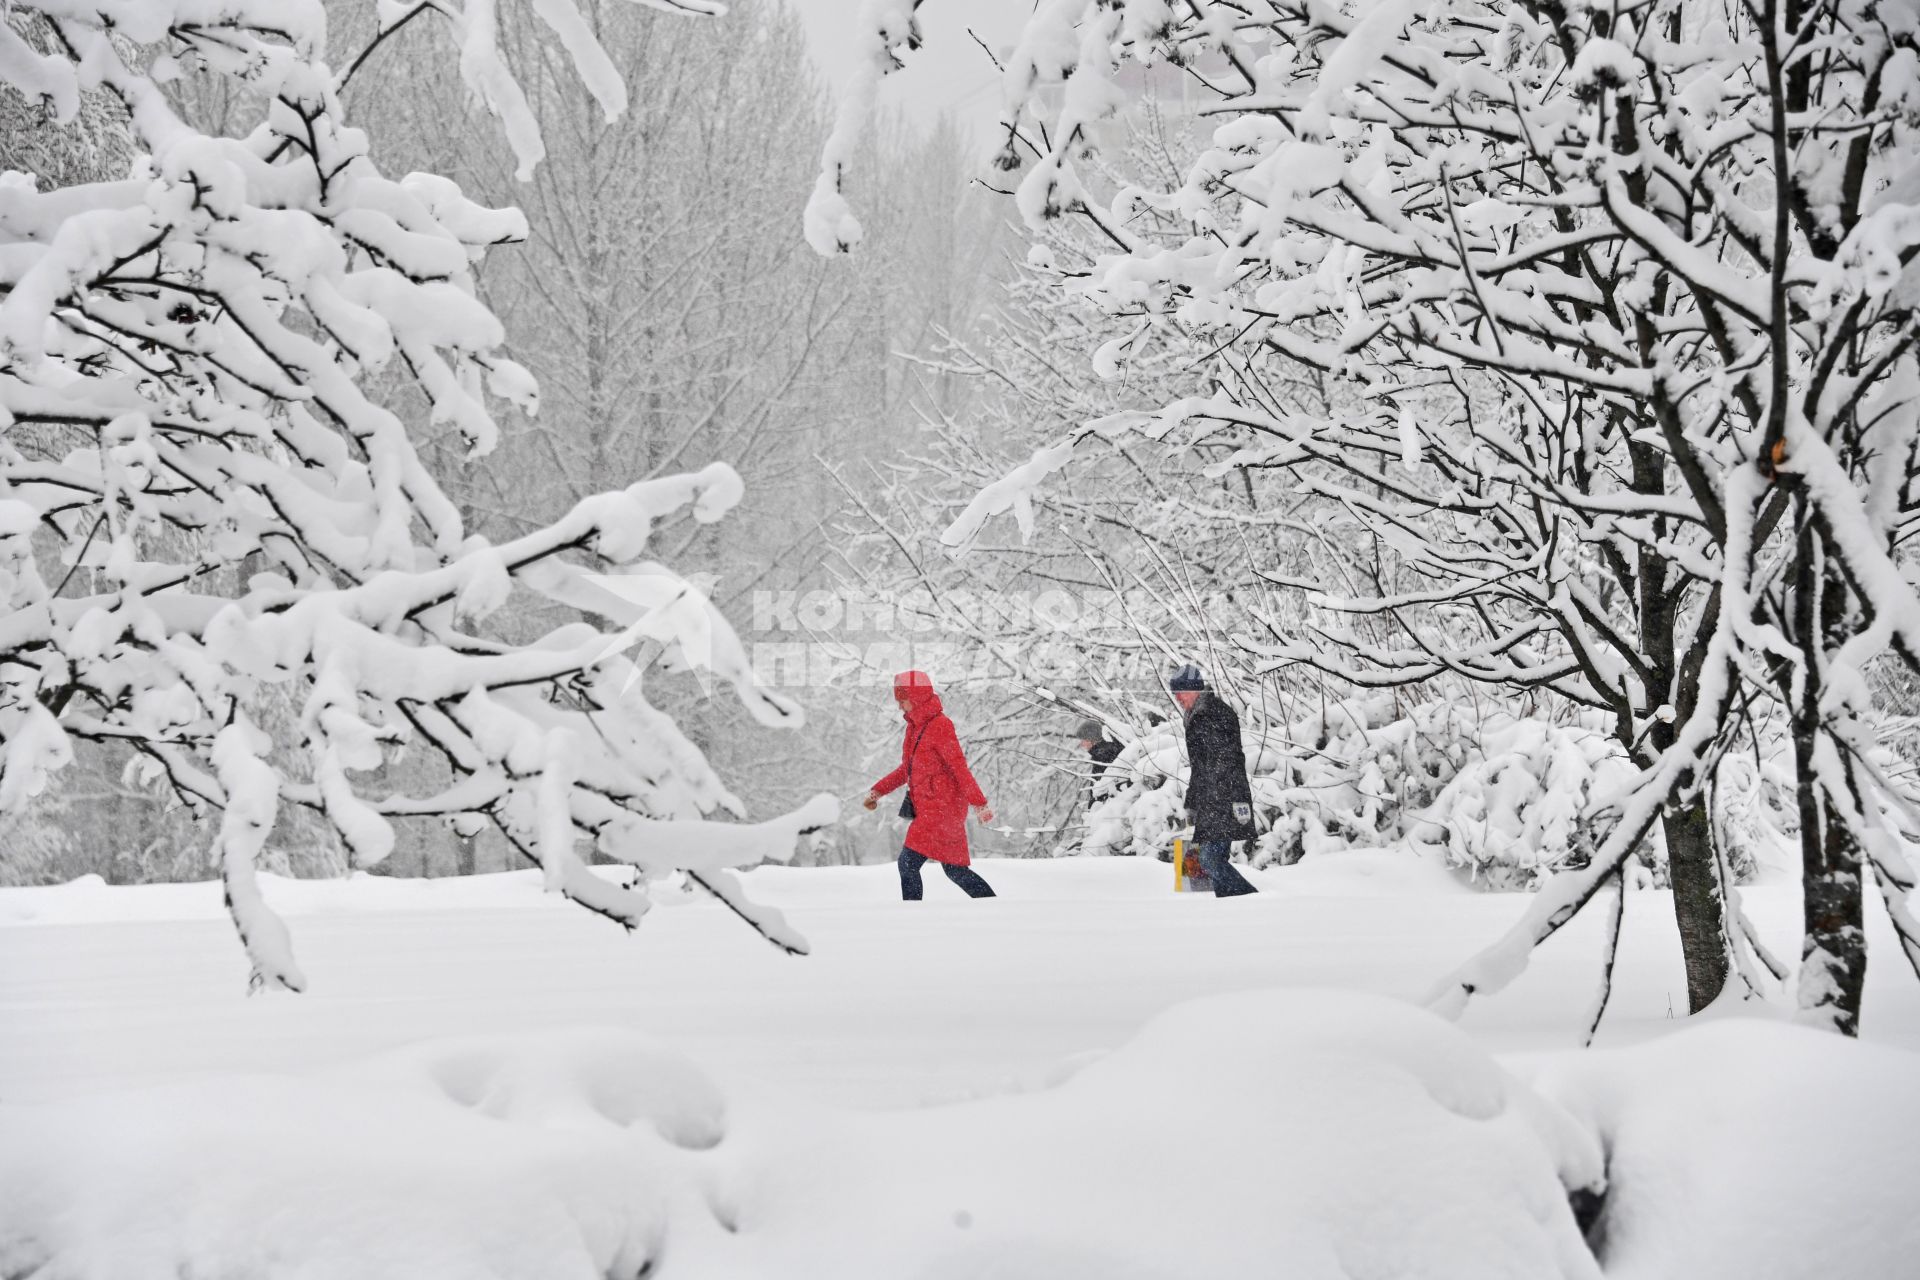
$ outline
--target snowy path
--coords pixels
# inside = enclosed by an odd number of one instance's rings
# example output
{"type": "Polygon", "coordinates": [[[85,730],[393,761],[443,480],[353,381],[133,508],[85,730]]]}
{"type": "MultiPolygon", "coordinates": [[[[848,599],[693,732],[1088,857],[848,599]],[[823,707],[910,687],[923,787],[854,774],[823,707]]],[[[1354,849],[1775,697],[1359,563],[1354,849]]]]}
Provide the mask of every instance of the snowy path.
{"type": "MultiPolygon", "coordinates": [[[[244,965],[214,885],[0,891],[0,1099],[21,1100],[141,1083],[209,1068],[303,1069],[430,1037],[568,1026],[611,1026],[640,1031],[683,1052],[721,1078],[772,1083],[827,1102],[886,1107],[985,1093],[1043,1078],[1066,1058],[1119,1045],[1155,1013],[1200,993],[1274,986],[1331,986],[1416,998],[1448,967],[1492,939],[1525,906],[1522,897],[1461,892],[1391,856],[1351,854],[1334,866],[1260,872],[1261,897],[1229,902],[1170,894],[1164,865],[1127,860],[982,863],[1002,898],[969,903],[936,876],[917,909],[895,901],[892,868],[762,870],[748,877],[754,895],[785,908],[813,942],[814,956],[796,961],[773,952],[709,901],[658,909],[632,938],[539,892],[531,874],[436,882],[269,883],[268,894],[286,910],[313,991],[300,997],[244,998],[244,965]]],[[[1467,1028],[1497,1052],[1570,1046],[1596,974],[1598,920],[1581,921],[1545,948],[1515,988],[1469,1013],[1467,1028]]],[[[1666,1026],[1668,1002],[1684,1007],[1676,944],[1665,894],[1631,895],[1620,985],[1603,1042],[1641,1038],[1666,1026]]],[[[1877,918],[1866,1020],[1869,1037],[1920,1048],[1920,989],[1877,918]]],[[[1798,895],[1772,888],[1748,892],[1749,909],[1766,936],[1791,953],[1798,895]]]]}

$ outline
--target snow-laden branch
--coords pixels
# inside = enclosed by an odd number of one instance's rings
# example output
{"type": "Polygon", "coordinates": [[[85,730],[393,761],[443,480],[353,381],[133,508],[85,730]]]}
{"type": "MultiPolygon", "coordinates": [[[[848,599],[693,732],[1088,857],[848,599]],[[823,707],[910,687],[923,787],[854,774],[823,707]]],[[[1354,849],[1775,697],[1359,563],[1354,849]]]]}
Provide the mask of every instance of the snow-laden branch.
{"type": "Polygon", "coordinates": [[[806,240],[817,253],[827,256],[848,252],[864,238],[864,230],[846,195],[850,172],[874,106],[881,78],[902,66],[901,49],[918,49],[921,39],[916,13],[922,0],[864,0],[856,26],[862,47],[850,78],[840,87],[834,126],[823,147],[820,171],[804,211],[803,226],[806,240]]]}
{"type": "MultiPolygon", "coordinates": [[[[428,814],[496,829],[545,872],[548,887],[630,928],[647,910],[646,884],[687,870],[706,876],[792,855],[794,841],[834,820],[830,798],[754,824],[691,740],[647,700],[646,674],[629,649],[728,683],[762,724],[797,724],[797,708],[756,684],[738,636],[698,586],[648,557],[663,522],[720,520],[741,498],[741,478],[724,463],[587,497],[550,524],[498,545],[471,534],[419,455],[396,385],[485,455],[498,437],[498,406],[537,413],[538,392],[475,289],[475,264],[529,232],[520,212],[479,207],[444,177],[387,178],[342,109],[318,0],[27,1],[0,31],[0,89],[46,98],[65,120],[78,94],[117,97],[139,156],[131,179],[44,191],[23,174],[0,174],[0,796],[5,811],[28,805],[83,740],[133,745],[185,802],[208,815],[233,917],[260,985],[299,990],[306,983],[252,871],[283,802],[318,810],[360,867],[378,864],[394,846],[393,820],[428,814]],[[176,113],[154,77],[183,59],[243,84],[262,114],[249,134],[203,134],[176,113]],[[409,745],[439,756],[454,776],[423,795],[366,795],[366,777],[409,745]],[[490,633],[489,619],[511,605],[523,617],[572,618],[510,644],[490,633]],[[588,870],[590,848],[640,869],[631,889],[588,870]]],[[[454,25],[463,73],[503,119],[525,169],[539,156],[538,129],[497,53],[494,0],[446,0],[433,15],[454,25]]],[[[610,117],[625,109],[624,87],[573,0],[534,4],[610,117]]],[[[801,950],[798,939],[733,889],[728,904],[783,948],[801,950]]],[[[705,0],[659,0],[655,7],[715,14],[705,0]]],[[[383,33],[415,11],[387,4],[383,33]]]]}
{"type": "MultiPolygon", "coordinates": [[[[1920,184],[1912,177],[1915,28],[1867,0],[1804,7],[1790,30],[1753,6],[1706,8],[1679,0],[1566,11],[1501,0],[1455,5],[1057,1],[1036,7],[1005,70],[1005,169],[1026,168],[1015,201],[1037,237],[1032,274],[1089,314],[1082,364],[1116,383],[1183,359],[1212,385],[1072,422],[982,488],[943,535],[956,550],[979,546],[998,515],[1011,514],[1024,537],[1060,476],[1144,439],[1210,477],[1283,472],[1373,555],[1368,573],[1307,603],[1397,634],[1316,623],[1248,648],[1270,664],[1301,663],[1374,687],[1446,676],[1543,689],[1606,708],[1642,782],[1593,809],[1615,822],[1604,860],[1545,895],[1515,936],[1451,989],[1489,989],[1586,900],[1655,822],[1674,840],[1713,827],[1695,820],[1727,733],[1754,699],[1798,707],[1797,750],[1815,788],[1801,817],[1808,868],[1837,856],[1833,893],[1853,897],[1873,834],[1851,765],[1813,774],[1815,757],[1840,759],[1873,708],[1865,673],[1887,651],[1920,665],[1920,601],[1897,550],[1914,528],[1910,490],[1920,451],[1915,299],[1920,297],[1920,184]],[[1203,122],[1190,153],[1162,145],[1150,160],[1095,125],[1126,100],[1115,85],[1178,78],[1203,122]],[[1292,415],[1272,389],[1305,371],[1324,380],[1329,413],[1292,415]],[[1059,263],[1067,220],[1094,246],[1059,263]]],[[[1710,838],[1675,853],[1674,869],[1718,915],[1682,932],[1719,954],[1689,952],[1690,999],[1702,1008],[1742,956],[1710,838]]]]}

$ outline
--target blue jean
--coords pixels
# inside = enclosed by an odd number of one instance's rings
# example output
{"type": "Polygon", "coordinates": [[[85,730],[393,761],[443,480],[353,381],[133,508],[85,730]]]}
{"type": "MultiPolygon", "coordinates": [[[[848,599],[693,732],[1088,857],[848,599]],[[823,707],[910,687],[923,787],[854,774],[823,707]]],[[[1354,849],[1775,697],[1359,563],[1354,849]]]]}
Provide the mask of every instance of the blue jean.
{"type": "Polygon", "coordinates": [[[1214,889],[1216,897],[1238,896],[1257,892],[1256,888],[1240,874],[1230,861],[1231,844],[1227,841],[1198,842],[1197,851],[1202,867],[1214,889]]]}
{"type": "MultiPolygon", "coordinates": [[[[921,870],[929,858],[903,846],[898,861],[903,901],[922,901],[923,891],[921,870]]],[[[942,862],[942,867],[948,879],[973,898],[992,897],[996,896],[988,883],[970,868],[942,862]]]]}

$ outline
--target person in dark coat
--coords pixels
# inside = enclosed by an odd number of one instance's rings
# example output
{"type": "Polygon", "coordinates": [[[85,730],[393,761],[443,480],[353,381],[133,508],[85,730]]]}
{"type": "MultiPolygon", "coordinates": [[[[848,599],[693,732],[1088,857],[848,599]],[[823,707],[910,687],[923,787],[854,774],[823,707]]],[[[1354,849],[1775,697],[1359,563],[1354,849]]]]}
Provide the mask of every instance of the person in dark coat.
{"type": "Polygon", "coordinates": [[[1186,805],[1199,858],[1218,898],[1258,892],[1233,866],[1229,857],[1232,842],[1254,838],[1252,800],[1238,716],[1231,707],[1210,690],[1199,668],[1187,663],[1174,672],[1168,686],[1184,715],[1189,772],[1186,805]]]}
{"type": "Polygon", "coordinates": [[[1098,720],[1088,719],[1081,724],[1078,731],[1080,749],[1088,753],[1091,760],[1091,778],[1096,779],[1103,775],[1107,767],[1120,754],[1121,744],[1108,738],[1103,725],[1098,720]]]}
{"type": "Polygon", "coordinates": [[[970,771],[951,720],[946,715],[929,677],[920,671],[905,671],[894,678],[894,693],[906,725],[900,766],[875,783],[863,801],[864,809],[875,810],[879,799],[905,784],[909,806],[902,814],[912,819],[898,861],[903,900],[922,900],[921,870],[929,859],[940,862],[948,879],[975,898],[996,896],[987,882],[971,869],[965,820],[971,806],[982,823],[992,823],[993,815],[987,800],[970,771]]]}
{"type": "Polygon", "coordinates": [[[1107,738],[1104,726],[1098,720],[1088,719],[1081,723],[1077,732],[1080,749],[1088,753],[1091,763],[1090,774],[1081,791],[1090,818],[1096,799],[1095,793],[1099,779],[1121,752],[1121,744],[1107,738]]]}

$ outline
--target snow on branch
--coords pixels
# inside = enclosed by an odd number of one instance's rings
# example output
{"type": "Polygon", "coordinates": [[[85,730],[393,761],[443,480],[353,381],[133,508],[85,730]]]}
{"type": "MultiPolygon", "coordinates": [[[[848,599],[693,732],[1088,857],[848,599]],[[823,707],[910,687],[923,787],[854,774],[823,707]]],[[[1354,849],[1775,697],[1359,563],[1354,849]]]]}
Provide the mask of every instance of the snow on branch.
{"type": "MultiPolygon", "coordinates": [[[[1857,749],[1876,708],[1867,672],[1886,654],[1920,667],[1920,598],[1903,549],[1920,530],[1920,331],[1920,185],[1912,165],[1920,107],[1915,23],[1867,0],[1808,7],[1790,27],[1754,5],[1706,8],[1683,1],[1564,9],[1493,0],[1460,5],[1045,1],[1035,7],[1007,67],[1003,170],[1026,169],[1014,201],[1037,236],[1032,275],[1083,315],[1081,363],[1104,380],[1138,379],[1150,398],[1129,413],[1064,425],[1045,447],[985,485],[945,534],[949,546],[972,547],[995,516],[1010,512],[1024,532],[1057,476],[1145,439],[1212,479],[1284,473],[1372,564],[1350,590],[1318,589],[1303,607],[1344,617],[1246,646],[1250,667],[1302,661],[1362,686],[1457,680],[1549,693],[1606,712],[1641,781],[1596,803],[1587,820],[1613,824],[1602,859],[1545,894],[1513,936],[1449,983],[1447,1003],[1500,986],[1658,822],[1672,840],[1697,830],[1718,758],[1756,704],[1790,715],[1796,766],[1819,793],[1801,835],[1809,891],[1832,894],[1832,909],[1810,910],[1807,956],[1845,979],[1803,987],[1803,1001],[1836,1010],[1856,998],[1864,959],[1857,922],[1863,869],[1901,884],[1901,862],[1881,863],[1857,749]],[[1185,362],[1213,386],[1152,399],[1155,371],[1185,362]],[[1117,111],[1155,120],[1152,146],[1098,122],[1117,111]],[[1120,85],[1154,87],[1159,105],[1142,109],[1120,85]]],[[[1675,855],[1675,875],[1695,877],[1712,917],[1682,931],[1720,953],[1688,955],[1694,1008],[1743,960],[1711,835],[1675,855]]],[[[1307,587],[1275,566],[1267,581],[1307,587]]]]}
{"type": "MultiPolygon", "coordinates": [[[[424,7],[430,7],[448,22],[458,51],[458,65],[463,81],[487,110],[499,120],[519,164],[515,177],[528,182],[546,154],[538,117],[499,47],[500,0],[435,0],[425,6],[402,0],[380,0],[382,35],[409,20],[424,7]]],[[[629,103],[624,80],[574,0],[533,0],[533,10],[568,54],[575,71],[611,123],[623,116],[629,103]]],[[[715,0],[628,0],[635,4],[669,13],[710,17],[725,14],[726,5],[715,0]]]]}
{"type": "Polygon", "coordinates": [[[864,237],[864,230],[845,195],[850,170],[872,113],[880,80],[902,65],[900,49],[917,49],[922,41],[916,16],[921,0],[864,0],[858,24],[865,46],[853,72],[840,91],[834,126],[824,145],[820,172],[803,214],[804,234],[810,246],[823,257],[850,251],[864,237]]]}
{"type": "MultiPolygon", "coordinates": [[[[393,821],[426,816],[493,827],[546,873],[548,887],[630,928],[645,914],[649,881],[790,857],[794,840],[834,819],[830,798],[753,825],[693,742],[648,701],[644,667],[628,652],[644,638],[674,663],[728,682],[762,724],[797,725],[797,708],[756,684],[738,637],[701,590],[647,556],[662,523],[719,520],[741,499],[741,478],[723,463],[589,497],[548,525],[497,545],[472,534],[421,458],[393,388],[420,397],[431,420],[454,425],[480,456],[497,439],[499,405],[538,412],[533,380],[504,353],[504,329],[475,293],[474,265],[529,232],[518,211],[482,209],[441,176],[386,177],[346,117],[326,59],[324,9],[312,0],[29,1],[12,7],[50,38],[43,53],[0,25],[0,90],[47,100],[57,125],[79,92],[118,98],[137,154],[129,177],[44,191],[26,175],[0,174],[0,810],[18,811],[89,741],[133,745],[184,802],[209,817],[230,908],[259,986],[300,990],[306,982],[253,873],[282,805],[323,814],[358,867],[377,865],[394,846],[393,821]],[[176,113],[152,76],[191,55],[212,75],[244,81],[261,117],[238,137],[206,135],[176,113]],[[405,749],[430,752],[452,776],[424,795],[367,795],[367,778],[405,749]],[[597,848],[641,869],[632,889],[597,877],[585,860],[597,848]],[[521,642],[502,640],[487,620],[512,606],[521,642]],[[527,637],[519,619],[566,617],[527,637]]],[[[483,83],[528,164],[538,140],[496,52],[493,0],[433,6],[460,30],[463,70],[483,83]]],[[[611,115],[625,108],[619,81],[570,0],[536,4],[611,115]]],[[[735,893],[729,905],[788,950],[799,942],[735,893]]],[[[667,2],[655,7],[716,14],[718,5],[667,2]]],[[[383,30],[412,11],[387,5],[383,30]]]]}

